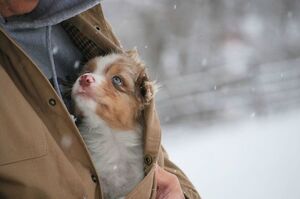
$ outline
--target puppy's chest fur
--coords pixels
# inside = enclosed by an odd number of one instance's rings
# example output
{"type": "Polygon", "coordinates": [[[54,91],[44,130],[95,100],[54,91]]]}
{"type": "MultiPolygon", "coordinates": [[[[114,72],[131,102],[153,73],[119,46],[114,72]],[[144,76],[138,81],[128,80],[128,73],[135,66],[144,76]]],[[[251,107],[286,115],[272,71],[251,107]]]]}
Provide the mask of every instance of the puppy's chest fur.
{"type": "Polygon", "coordinates": [[[121,198],[126,196],[144,177],[143,164],[143,152],[142,129],[140,128],[130,131],[122,131],[114,130],[107,126],[99,117],[91,115],[90,117],[85,118],[79,128],[85,142],[90,152],[100,179],[100,184],[102,188],[105,198],[121,198]]]}

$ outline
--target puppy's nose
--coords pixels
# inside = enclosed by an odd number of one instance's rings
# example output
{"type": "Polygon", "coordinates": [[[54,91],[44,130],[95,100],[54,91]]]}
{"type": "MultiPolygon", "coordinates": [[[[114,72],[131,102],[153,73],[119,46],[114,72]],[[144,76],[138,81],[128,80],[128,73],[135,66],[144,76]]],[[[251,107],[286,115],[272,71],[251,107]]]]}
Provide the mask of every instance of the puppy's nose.
{"type": "Polygon", "coordinates": [[[79,82],[80,86],[84,87],[91,86],[89,85],[95,82],[95,81],[94,77],[92,75],[86,74],[84,75],[83,75],[80,77],[79,82]]]}

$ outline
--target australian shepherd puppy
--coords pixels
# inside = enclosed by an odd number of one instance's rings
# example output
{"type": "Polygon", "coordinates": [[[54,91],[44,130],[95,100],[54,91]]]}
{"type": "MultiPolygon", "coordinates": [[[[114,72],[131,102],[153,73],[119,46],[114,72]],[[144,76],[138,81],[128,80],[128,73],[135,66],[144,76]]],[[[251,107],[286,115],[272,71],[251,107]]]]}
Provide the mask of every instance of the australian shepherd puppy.
{"type": "Polygon", "coordinates": [[[153,82],[149,81],[144,65],[138,57],[136,50],[132,50],[121,54],[112,54],[92,59],[84,66],[82,75],[76,81],[72,89],[72,98],[75,103],[76,114],[82,121],[79,127],[80,132],[90,152],[98,173],[105,198],[121,198],[126,196],[144,177],[143,164],[143,118],[142,113],[144,108],[153,98],[155,91],[155,87],[153,82]]]}

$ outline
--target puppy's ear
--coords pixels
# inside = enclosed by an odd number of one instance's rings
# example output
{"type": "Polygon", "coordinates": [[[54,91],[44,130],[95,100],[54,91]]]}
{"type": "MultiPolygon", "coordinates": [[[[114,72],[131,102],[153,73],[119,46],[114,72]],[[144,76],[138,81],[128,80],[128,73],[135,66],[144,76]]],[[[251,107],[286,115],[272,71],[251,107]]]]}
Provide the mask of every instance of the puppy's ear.
{"type": "Polygon", "coordinates": [[[136,61],[139,61],[140,60],[137,49],[135,46],[132,50],[129,50],[125,52],[128,56],[136,61]]]}
{"type": "Polygon", "coordinates": [[[154,97],[157,91],[157,87],[155,82],[149,80],[149,79],[145,71],[145,70],[140,73],[136,82],[136,87],[138,99],[142,102],[143,105],[148,105],[150,102],[154,97]]]}

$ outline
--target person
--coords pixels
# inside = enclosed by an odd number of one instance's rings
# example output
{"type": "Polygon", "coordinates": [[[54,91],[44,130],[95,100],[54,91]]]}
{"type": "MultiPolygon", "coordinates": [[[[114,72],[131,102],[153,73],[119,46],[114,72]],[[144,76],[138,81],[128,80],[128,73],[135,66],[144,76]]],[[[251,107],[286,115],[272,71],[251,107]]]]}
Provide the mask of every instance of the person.
{"type": "MultiPolygon", "coordinates": [[[[46,1],[32,0],[0,0],[0,92],[0,123],[1,127],[0,152],[0,198],[102,198],[102,193],[97,174],[90,156],[76,126],[74,121],[68,111],[71,107],[69,97],[64,95],[65,83],[80,70],[80,65],[93,57],[111,52],[123,52],[121,45],[104,17],[100,3],[96,0],[82,0],[66,1],[50,0],[46,1]]],[[[160,127],[153,101],[144,113],[145,125],[145,138],[144,157],[145,177],[126,198],[169,198],[173,199],[186,198],[201,198],[192,184],[180,169],[170,161],[167,154],[160,143],[160,127]]]]}

